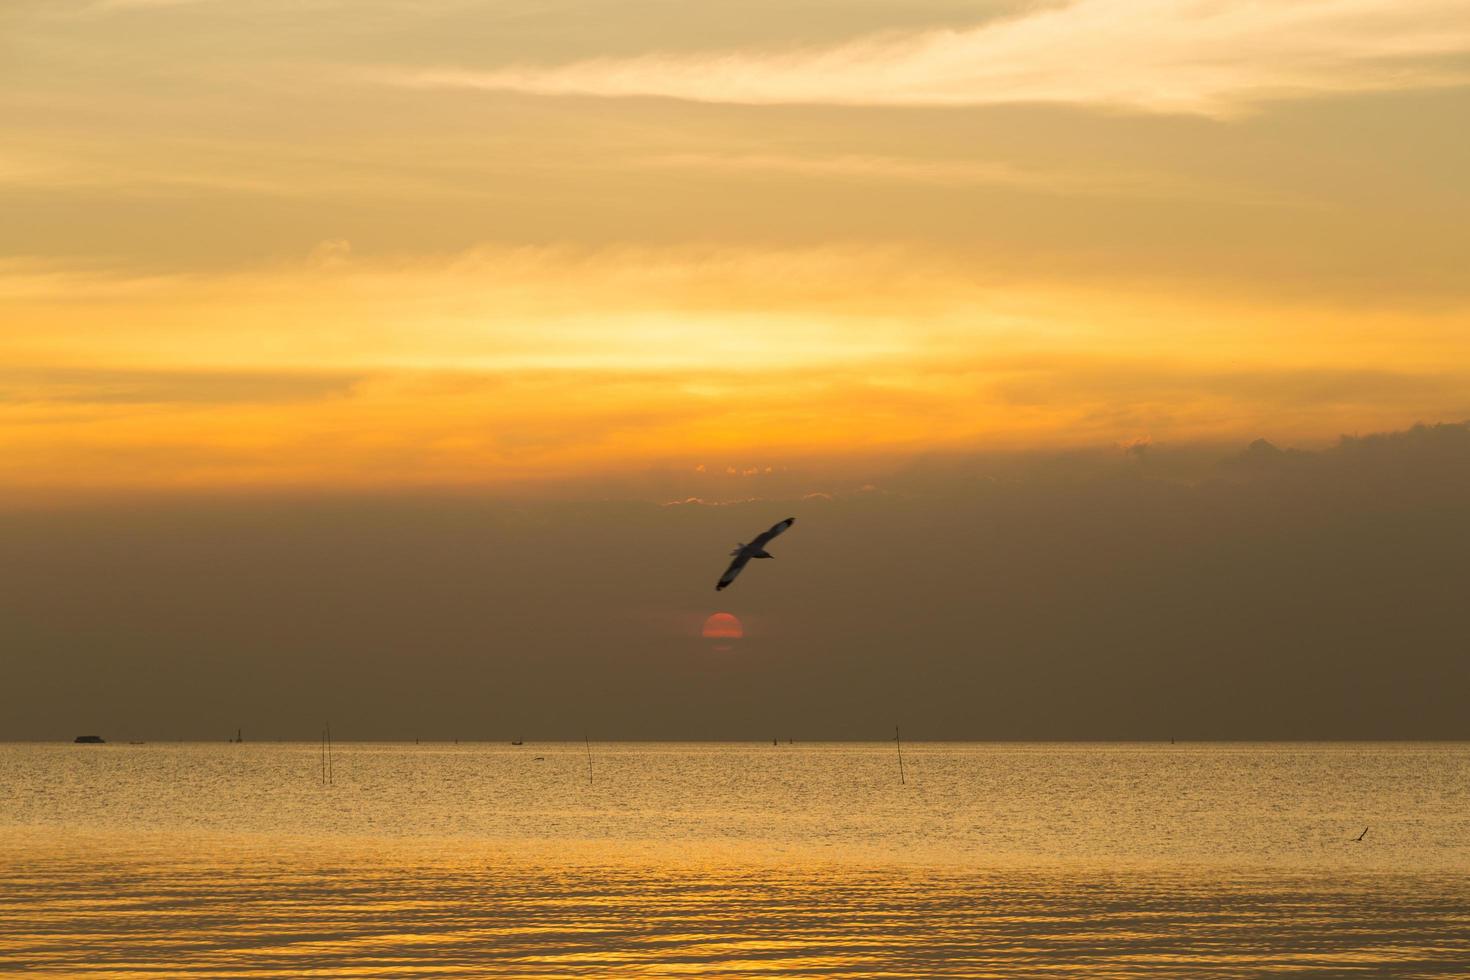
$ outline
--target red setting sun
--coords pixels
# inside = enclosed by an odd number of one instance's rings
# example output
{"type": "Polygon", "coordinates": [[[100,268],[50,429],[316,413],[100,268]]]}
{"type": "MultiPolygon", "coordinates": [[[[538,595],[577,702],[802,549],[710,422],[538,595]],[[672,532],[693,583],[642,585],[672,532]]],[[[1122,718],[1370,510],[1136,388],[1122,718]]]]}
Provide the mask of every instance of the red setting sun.
{"type": "MultiPolygon", "coordinates": [[[[744,634],[743,627],[739,619],[732,614],[723,612],[712,614],[704,623],[701,632],[702,638],[720,641],[731,641],[741,639],[744,634]]],[[[728,649],[729,647],[723,643],[715,649],[728,649]]]]}

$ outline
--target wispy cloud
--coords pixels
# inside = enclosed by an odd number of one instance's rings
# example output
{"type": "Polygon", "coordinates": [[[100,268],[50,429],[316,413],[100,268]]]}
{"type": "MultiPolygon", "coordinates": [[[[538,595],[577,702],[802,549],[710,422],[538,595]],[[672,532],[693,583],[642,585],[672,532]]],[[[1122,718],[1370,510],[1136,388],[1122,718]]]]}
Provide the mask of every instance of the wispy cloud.
{"type": "MultiPolygon", "coordinates": [[[[748,174],[775,173],[809,177],[863,180],[894,180],[955,186],[976,185],[995,185],[1031,189],[1074,190],[1079,187],[1098,188],[1104,181],[1085,175],[1025,168],[999,162],[937,159],[905,159],[886,156],[847,154],[819,156],[761,153],[677,153],[649,157],[639,162],[648,167],[748,174]]],[[[1115,181],[1108,185],[1110,189],[1119,183],[1115,181]]]]}
{"type": "Polygon", "coordinates": [[[1307,201],[1160,172],[1063,169],[1020,165],[999,161],[850,154],[808,155],[765,153],[679,153],[647,157],[635,162],[643,167],[745,176],[777,175],[824,180],[921,184],[949,187],[993,187],[1039,194],[1153,199],[1222,200],[1235,203],[1298,207],[1321,207],[1307,201]]]}
{"type": "Polygon", "coordinates": [[[82,369],[0,370],[0,405],[34,404],[203,406],[237,404],[291,404],[349,395],[361,376],[327,372],[198,371],[169,371],[82,369]]]}
{"type": "Polygon", "coordinates": [[[548,95],[659,96],[706,102],[757,104],[808,103],[863,105],[975,105],[1030,102],[1083,104],[1137,110],[1229,116],[1267,99],[1332,93],[1446,86],[1470,82],[1470,70],[1452,60],[1470,51],[1470,9],[1460,0],[1083,0],[978,27],[871,36],[832,46],[783,51],[738,50],[717,54],[656,54],[627,58],[602,58],[548,66],[522,65],[486,71],[448,69],[401,71],[388,76],[396,83],[415,86],[476,88],[548,95]]]}
{"type": "Polygon", "coordinates": [[[188,6],[211,2],[214,0],[97,0],[87,9],[98,12],[121,10],[162,8],[188,6]]]}

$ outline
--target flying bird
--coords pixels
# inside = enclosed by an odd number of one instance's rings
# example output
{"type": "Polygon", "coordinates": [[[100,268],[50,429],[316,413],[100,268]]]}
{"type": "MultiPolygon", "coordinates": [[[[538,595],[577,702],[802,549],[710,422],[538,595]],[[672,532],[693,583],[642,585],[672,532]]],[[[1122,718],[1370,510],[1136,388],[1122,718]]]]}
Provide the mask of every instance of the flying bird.
{"type": "Polygon", "coordinates": [[[795,522],[795,518],[787,518],[756,537],[749,544],[739,543],[730,553],[734,558],[719,580],[715,588],[717,592],[729,586],[739,574],[751,558],[771,558],[776,557],[763,550],[766,544],[789,528],[795,522]]]}

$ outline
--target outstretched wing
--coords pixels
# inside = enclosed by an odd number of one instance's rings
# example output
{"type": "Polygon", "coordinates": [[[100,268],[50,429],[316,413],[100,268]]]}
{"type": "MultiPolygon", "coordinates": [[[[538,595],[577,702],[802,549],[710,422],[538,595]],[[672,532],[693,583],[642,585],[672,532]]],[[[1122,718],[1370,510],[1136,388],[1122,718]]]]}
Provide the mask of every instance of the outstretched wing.
{"type": "Polygon", "coordinates": [[[734,558],[719,580],[715,588],[718,592],[731,584],[748,562],[748,556],[742,551],[738,556],[734,558]]]}
{"type": "Polygon", "coordinates": [[[756,548],[762,547],[767,543],[782,533],[795,523],[795,518],[788,518],[773,526],[768,530],[757,536],[751,543],[751,547],[756,548]]]}

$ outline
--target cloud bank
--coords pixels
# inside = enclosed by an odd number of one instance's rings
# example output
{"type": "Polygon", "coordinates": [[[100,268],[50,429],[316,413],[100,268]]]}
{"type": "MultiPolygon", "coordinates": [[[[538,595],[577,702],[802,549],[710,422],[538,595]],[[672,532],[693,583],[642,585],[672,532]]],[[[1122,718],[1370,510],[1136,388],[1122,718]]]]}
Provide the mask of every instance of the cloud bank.
{"type": "MultiPolygon", "coordinates": [[[[125,738],[218,737],[238,724],[259,738],[313,738],[326,712],[346,738],[568,738],[588,727],[601,738],[883,738],[897,719],[914,738],[1467,738],[1470,725],[1462,698],[1470,673],[1464,650],[1470,426],[1443,425],[1345,441],[1320,453],[1258,444],[938,459],[872,474],[888,493],[857,490],[858,474],[827,497],[799,491],[766,498],[717,506],[424,494],[284,497],[254,494],[149,502],[112,498],[94,507],[0,514],[8,558],[0,572],[8,688],[23,693],[0,718],[0,738],[69,738],[84,727],[125,738]],[[800,521],[759,575],[716,597],[712,587],[730,546],[753,529],[792,514],[800,521]],[[734,612],[749,628],[737,654],[712,657],[697,629],[715,611],[734,612]]],[[[715,473],[690,474],[689,496],[725,499],[715,473]]]]}

